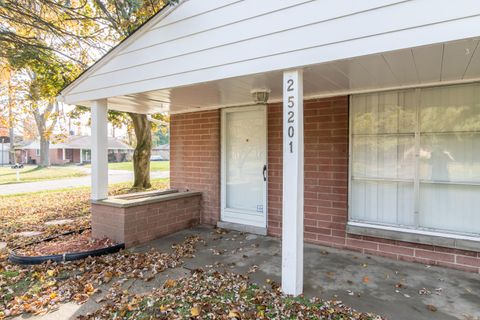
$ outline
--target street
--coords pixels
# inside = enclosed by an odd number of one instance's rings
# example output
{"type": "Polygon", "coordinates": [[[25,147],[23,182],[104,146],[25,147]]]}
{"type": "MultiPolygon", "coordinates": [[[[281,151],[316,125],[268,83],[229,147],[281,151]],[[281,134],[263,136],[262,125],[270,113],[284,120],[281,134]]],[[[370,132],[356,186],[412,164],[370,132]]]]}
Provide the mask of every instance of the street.
{"type": "MultiPolygon", "coordinates": [[[[8,195],[22,193],[36,192],[50,190],[79,187],[86,186],[90,186],[91,182],[91,175],[89,174],[88,176],[73,178],[50,180],[13,184],[0,185],[0,195],[8,195]]],[[[133,181],[133,172],[124,170],[109,170],[109,184],[133,181]]],[[[155,172],[151,172],[151,179],[165,178],[169,178],[169,171],[159,171],[155,172]]],[[[89,169],[85,168],[89,173],[91,173],[89,169]]]]}

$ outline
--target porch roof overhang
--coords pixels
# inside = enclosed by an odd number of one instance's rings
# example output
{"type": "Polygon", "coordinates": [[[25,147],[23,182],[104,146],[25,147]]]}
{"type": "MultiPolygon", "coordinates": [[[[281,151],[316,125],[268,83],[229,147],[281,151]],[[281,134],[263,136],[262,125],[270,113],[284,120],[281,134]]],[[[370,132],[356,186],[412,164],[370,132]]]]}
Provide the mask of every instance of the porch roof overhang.
{"type": "Polygon", "coordinates": [[[162,112],[176,113],[239,105],[252,104],[251,90],[270,89],[270,102],[282,101],[282,71],[301,67],[304,71],[304,97],[311,98],[399,88],[480,81],[480,5],[479,1],[463,0],[458,3],[431,0],[421,1],[378,0],[366,2],[350,1],[341,7],[334,1],[308,1],[302,0],[266,1],[253,7],[251,1],[215,0],[207,2],[189,0],[162,12],[63,91],[59,98],[69,104],[91,105],[92,100],[107,99],[110,109],[148,114],[162,112]]]}
{"type": "MultiPolygon", "coordinates": [[[[319,98],[405,88],[463,83],[480,81],[480,38],[466,39],[411,48],[304,66],[304,99],[319,98]]],[[[282,70],[261,73],[206,82],[190,85],[108,97],[108,109],[149,114],[162,112],[177,113],[198,111],[217,108],[253,104],[252,91],[270,90],[269,102],[273,103],[282,101],[282,70]]],[[[88,106],[90,101],[81,102],[88,106]]]]}
{"type": "MultiPolygon", "coordinates": [[[[377,91],[480,81],[480,57],[479,38],[465,40],[400,50],[319,64],[304,67],[304,99],[320,98],[377,91]]],[[[253,104],[252,91],[259,90],[270,90],[269,103],[282,102],[282,71],[273,71],[253,75],[219,80],[187,86],[113,97],[108,99],[109,107],[118,110],[145,113],[167,112],[176,113],[196,111],[208,109],[253,104]]]]}

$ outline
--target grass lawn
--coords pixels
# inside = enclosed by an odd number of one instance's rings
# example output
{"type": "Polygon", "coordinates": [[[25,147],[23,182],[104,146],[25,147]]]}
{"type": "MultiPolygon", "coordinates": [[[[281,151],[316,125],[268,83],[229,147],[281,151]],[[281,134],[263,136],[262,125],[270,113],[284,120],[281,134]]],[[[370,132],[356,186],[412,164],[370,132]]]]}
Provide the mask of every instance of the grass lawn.
{"type": "MultiPolygon", "coordinates": [[[[151,172],[158,171],[169,171],[170,169],[170,162],[168,161],[152,161],[151,160],[150,165],[151,172]]],[[[130,160],[130,162],[128,162],[109,163],[107,167],[111,170],[122,170],[133,171],[133,164],[130,160]]],[[[84,167],[89,167],[92,165],[87,165],[84,167]]]]}
{"type": "Polygon", "coordinates": [[[0,167],[0,185],[4,184],[8,184],[22,182],[28,182],[46,180],[50,180],[66,178],[79,177],[84,176],[87,174],[79,169],[75,167],[71,166],[61,167],[57,167],[39,168],[35,166],[26,166],[22,169],[20,169],[20,181],[17,181],[16,176],[16,170],[9,167],[11,166],[6,166],[4,167],[0,167]]]}

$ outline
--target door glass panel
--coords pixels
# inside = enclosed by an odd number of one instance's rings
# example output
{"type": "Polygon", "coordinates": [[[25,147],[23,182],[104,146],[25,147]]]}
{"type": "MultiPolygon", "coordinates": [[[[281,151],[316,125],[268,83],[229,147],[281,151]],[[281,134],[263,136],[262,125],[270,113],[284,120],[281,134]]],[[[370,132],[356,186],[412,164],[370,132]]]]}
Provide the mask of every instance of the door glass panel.
{"type": "Polygon", "coordinates": [[[266,162],[266,132],[264,115],[264,111],[250,111],[241,112],[227,112],[226,118],[226,208],[233,209],[245,210],[254,212],[263,213],[264,190],[263,171],[263,167],[266,162]]]}

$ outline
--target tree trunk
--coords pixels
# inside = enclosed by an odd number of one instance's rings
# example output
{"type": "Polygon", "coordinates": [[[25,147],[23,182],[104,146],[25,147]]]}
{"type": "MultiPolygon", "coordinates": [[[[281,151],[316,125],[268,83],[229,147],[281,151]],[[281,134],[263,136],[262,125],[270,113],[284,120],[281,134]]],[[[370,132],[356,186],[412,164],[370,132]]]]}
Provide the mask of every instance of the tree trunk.
{"type": "Polygon", "coordinates": [[[36,110],[35,108],[34,117],[36,124],[37,130],[40,140],[40,158],[37,164],[39,168],[40,167],[49,167],[49,137],[47,137],[46,126],[46,121],[44,115],[39,113],[37,108],[36,110]]]}
{"type": "Polygon", "coordinates": [[[141,114],[129,113],[133,123],[136,138],[137,142],[133,157],[134,177],[134,182],[133,189],[147,189],[151,187],[150,178],[150,162],[152,143],[151,123],[148,120],[146,115],[141,114]]]}
{"type": "Polygon", "coordinates": [[[49,156],[49,140],[44,136],[46,135],[42,134],[40,136],[40,160],[38,164],[38,167],[47,167],[50,165],[49,156]]]}

